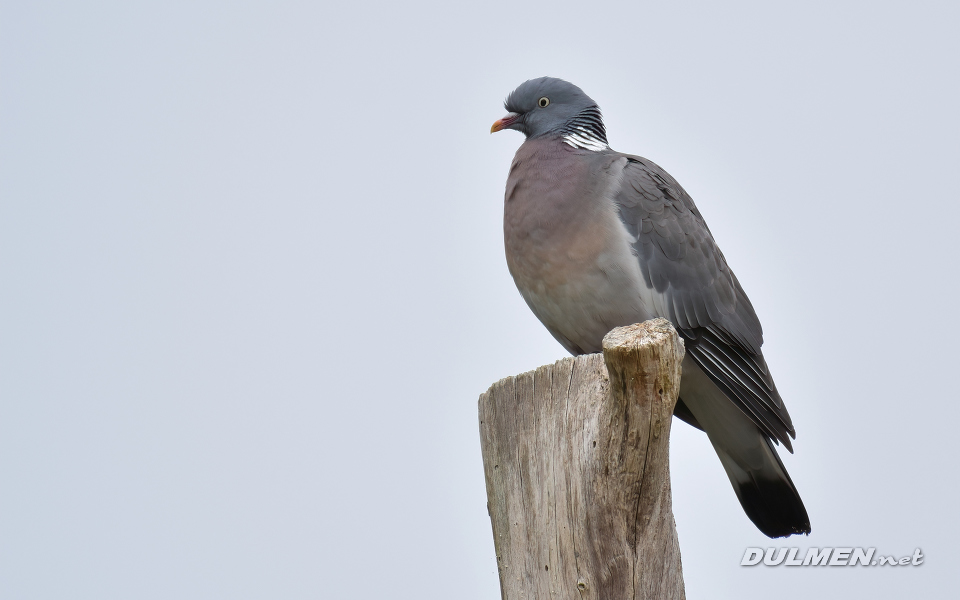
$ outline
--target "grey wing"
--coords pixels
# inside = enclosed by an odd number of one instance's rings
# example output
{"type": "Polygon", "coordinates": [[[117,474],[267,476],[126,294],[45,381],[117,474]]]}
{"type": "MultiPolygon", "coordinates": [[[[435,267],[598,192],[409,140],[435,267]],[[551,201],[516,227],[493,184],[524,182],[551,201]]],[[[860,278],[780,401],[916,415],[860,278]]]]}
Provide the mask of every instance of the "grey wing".
{"type": "Polygon", "coordinates": [[[627,156],[621,187],[616,199],[620,216],[633,240],[633,244],[646,285],[653,291],[654,310],[675,324],[686,342],[687,351],[721,390],[771,438],[783,443],[792,452],[790,437],[796,437],[793,425],[761,353],[762,329],[753,307],[718,247],[692,199],[672,177],[656,164],[641,157],[627,156]]]}

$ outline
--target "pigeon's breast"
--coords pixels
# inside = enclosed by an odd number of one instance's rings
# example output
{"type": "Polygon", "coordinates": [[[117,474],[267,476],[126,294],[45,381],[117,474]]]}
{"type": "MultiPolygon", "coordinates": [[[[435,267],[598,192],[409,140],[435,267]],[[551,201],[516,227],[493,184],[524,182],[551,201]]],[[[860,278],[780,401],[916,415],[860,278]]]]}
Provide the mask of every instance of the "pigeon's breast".
{"type": "Polygon", "coordinates": [[[524,299],[538,318],[570,352],[576,354],[600,351],[602,338],[612,328],[653,318],[637,260],[632,251],[627,232],[619,218],[612,199],[620,183],[621,160],[611,156],[597,157],[555,148],[521,148],[512,167],[505,198],[504,228],[506,256],[510,271],[524,299]]]}

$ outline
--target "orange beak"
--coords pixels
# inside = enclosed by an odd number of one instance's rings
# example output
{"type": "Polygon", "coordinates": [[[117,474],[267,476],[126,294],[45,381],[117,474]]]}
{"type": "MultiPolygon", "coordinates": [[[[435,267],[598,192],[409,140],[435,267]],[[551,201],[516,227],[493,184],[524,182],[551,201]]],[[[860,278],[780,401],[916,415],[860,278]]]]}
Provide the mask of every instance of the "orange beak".
{"type": "Polygon", "coordinates": [[[500,131],[508,128],[513,124],[519,119],[520,115],[515,113],[509,113],[504,117],[494,122],[491,128],[490,132],[492,133],[500,131]]]}

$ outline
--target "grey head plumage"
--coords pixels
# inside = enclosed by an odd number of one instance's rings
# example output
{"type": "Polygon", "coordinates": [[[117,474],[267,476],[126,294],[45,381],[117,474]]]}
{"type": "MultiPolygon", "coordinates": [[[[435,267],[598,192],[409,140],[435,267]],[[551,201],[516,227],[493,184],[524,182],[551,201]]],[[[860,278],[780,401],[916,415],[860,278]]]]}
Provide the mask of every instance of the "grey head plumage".
{"type": "Polygon", "coordinates": [[[593,150],[605,149],[607,145],[606,133],[598,105],[577,86],[562,79],[550,77],[542,77],[526,81],[509,94],[504,104],[509,114],[494,123],[491,132],[509,129],[520,131],[528,139],[551,135],[562,135],[568,144],[593,150]]]}

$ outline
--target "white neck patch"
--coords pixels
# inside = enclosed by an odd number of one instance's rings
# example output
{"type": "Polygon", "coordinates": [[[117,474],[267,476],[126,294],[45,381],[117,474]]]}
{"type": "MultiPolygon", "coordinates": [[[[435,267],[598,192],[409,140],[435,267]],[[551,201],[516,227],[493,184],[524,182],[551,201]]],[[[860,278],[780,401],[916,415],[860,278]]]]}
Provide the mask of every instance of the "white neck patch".
{"type": "Polygon", "coordinates": [[[581,126],[575,126],[576,131],[571,131],[563,135],[563,142],[573,147],[593,151],[601,151],[609,148],[608,144],[588,129],[581,126]]]}

